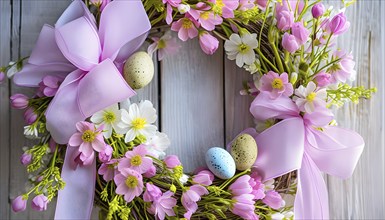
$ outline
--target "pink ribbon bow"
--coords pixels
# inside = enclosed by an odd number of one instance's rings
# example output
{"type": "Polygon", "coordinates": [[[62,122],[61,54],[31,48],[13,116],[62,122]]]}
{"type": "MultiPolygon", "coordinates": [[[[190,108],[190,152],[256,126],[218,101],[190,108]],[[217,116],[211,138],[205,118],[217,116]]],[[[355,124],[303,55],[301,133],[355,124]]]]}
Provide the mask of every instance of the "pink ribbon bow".
{"type": "Polygon", "coordinates": [[[310,114],[306,113],[302,118],[299,114],[299,111],[295,103],[288,97],[280,97],[274,100],[270,99],[267,94],[260,93],[251,104],[250,110],[253,116],[258,120],[262,121],[273,118],[283,120],[258,135],[254,129],[250,128],[242,132],[252,135],[256,140],[258,147],[258,156],[254,165],[262,177],[264,181],[280,176],[298,169],[298,181],[297,190],[294,207],[295,219],[329,219],[328,193],[326,186],[320,171],[343,178],[347,178],[351,176],[362,152],[364,147],[364,142],[361,136],[357,133],[353,131],[327,125],[333,119],[333,115],[328,111],[316,111],[310,114]],[[322,126],[322,130],[316,129],[322,126]]]}
{"type": "MultiPolygon", "coordinates": [[[[48,25],[44,26],[27,64],[22,71],[16,74],[14,78],[15,84],[22,86],[37,87],[44,76],[51,75],[65,77],[49,107],[46,113],[46,126],[55,141],[60,144],[66,144],[72,134],[76,132],[76,123],[89,117],[93,114],[113,104],[135,95],[135,93],[125,81],[119,71],[125,61],[133,52],[139,48],[146,38],[151,26],[141,0],[116,0],[108,4],[101,13],[99,29],[94,18],[82,1],[75,0],[63,13],[56,23],[54,28],[48,25]]],[[[66,183],[65,189],[59,192],[58,202],[55,219],[88,219],[92,210],[95,179],[95,160],[92,166],[79,167],[75,170],[71,167],[73,156],[75,150],[68,147],[61,175],[66,183]]]]}

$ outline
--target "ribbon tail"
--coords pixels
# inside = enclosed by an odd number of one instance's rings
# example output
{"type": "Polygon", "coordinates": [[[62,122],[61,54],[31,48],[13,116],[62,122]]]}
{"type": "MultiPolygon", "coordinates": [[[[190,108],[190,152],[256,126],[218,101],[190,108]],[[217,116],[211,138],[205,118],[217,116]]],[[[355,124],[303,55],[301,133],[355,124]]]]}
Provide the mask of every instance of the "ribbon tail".
{"type": "Polygon", "coordinates": [[[92,211],[95,186],[96,166],[96,160],[94,159],[92,164],[87,166],[79,166],[75,169],[73,169],[73,155],[77,153],[77,149],[72,147],[67,147],[67,150],[62,170],[61,176],[66,184],[64,189],[59,191],[55,215],[55,219],[89,219],[92,211]]]}
{"type": "Polygon", "coordinates": [[[294,215],[295,219],[329,219],[328,191],[327,190],[326,185],[320,171],[316,165],[310,157],[305,152],[302,161],[302,167],[298,171],[298,183],[294,206],[294,215]]]}

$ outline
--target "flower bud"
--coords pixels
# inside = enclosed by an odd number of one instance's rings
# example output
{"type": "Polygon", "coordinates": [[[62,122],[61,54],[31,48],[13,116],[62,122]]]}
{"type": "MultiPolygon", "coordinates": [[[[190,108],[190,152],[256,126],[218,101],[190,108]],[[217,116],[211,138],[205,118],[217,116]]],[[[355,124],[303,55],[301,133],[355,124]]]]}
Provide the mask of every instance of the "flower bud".
{"type": "Polygon", "coordinates": [[[15,94],[10,97],[11,106],[16,109],[23,109],[27,108],[28,104],[28,97],[22,94],[15,94]]]}
{"type": "Polygon", "coordinates": [[[152,165],[149,170],[145,173],[142,175],[147,178],[151,178],[156,175],[156,167],[153,165],[152,165]]]}
{"type": "Polygon", "coordinates": [[[349,28],[350,24],[347,20],[346,17],[343,12],[341,12],[333,17],[333,19],[329,22],[328,27],[329,30],[332,34],[337,35],[341,34],[347,30],[349,28]]]}
{"type": "Polygon", "coordinates": [[[330,81],[331,75],[323,71],[318,73],[317,74],[314,79],[318,86],[320,87],[324,87],[330,84],[331,83],[330,81]]]}
{"type": "Polygon", "coordinates": [[[285,33],[282,39],[282,47],[286,50],[291,53],[293,53],[298,50],[300,46],[297,41],[295,36],[288,33],[285,33]]]}
{"type": "Polygon", "coordinates": [[[207,32],[203,32],[203,33],[199,35],[199,43],[201,48],[206,54],[211,55],[218,49],[219,41],[215,37],[211,35],[207,32]]]}
{"type": "Polygon", "coordinates": [[[294,85],[296,82],[298,78],[298,74],[296,72],[292,72],[290,76],[290,83],[294,85]]]}
{"type": "Polygon", "coordinates": [[[296,38],[299,44],[302,45],[307,41],[310,34],[309,30],[308,30],[304,27],[303,22],[297,22],[293,24],[292,29],[292,33],[296,38]]]}
{"type": "Polygon", "coordinates": [[[324,14],[325,10],[325,8],[323,4],[322,3],[319,3],[315,4],[312,8],[311,13],[312,11],[312,15],[314,18],[318,18],[324,14]]]}
{"type": "Polygon", "coordinates": [[[294,16],[293,12],[284,10],[284,11],[279,12],[279,14],[277,16],[277,26],[280,30],[285,31],[289,30],[294,22],[294,16]]]}
{"type": "Polygon", "coordinates": [[[164,161],[165,163],[168,168],[172,169],[176,167],[177,166],[181,165],[181,162],[180,162],[178,157],[175,155],[170,155],[168,156],[164,159],[164,161]]]}
{"type": "Polygon", "coordinates": [[[20,158],[21,165],[22,164],[25,166],[29,165],[31,163],[32,159],[32,155],[28,153],[25,152],[25,154],[24,152],[20,158]]]}
{"type": "Polygon", "coordinates": [[[1,71],[0,74],[0,84],[4,81],[5,77],[5,73],[1,71]]]}
{"type": "Polygon", "coordinates": [[[23,196],[19,196],[15,198],[12,202],[12,210],[15,212],[20,212],[25,210],[26,208],[27,200],[28,199],[24,200],[23,196]]]}
{"type": "Polygon", "coordinates": [[[39,195],[38,195],[32,200],[32,204],[31,205],[32,209],[36,210],[37,211],[45,211],[47,209],[48,199],[45,195],[41,194],[39,195]]]}
{"type": "Polygon", "coordinates": [[[100,152],[99,155],[99,160],[104,163],[109,162],[111,159],[113,151],[113,149],[110,145],[106,145],[105,149],[100,152]]]}
{"type": "Polygon", "coordinates": [[[178,5],[178,10],[180,14],[184,14],[190,11],[190,5],[185,4],[182,4],[178,5]]]}
{"type": "Polygon", "coordinates": [[[31,107],[27,109],[24,113],[24,119],[26,124],[29,125],[33,124],[37,119],[37,114],[35,113],[33,108],[31,107]]]}

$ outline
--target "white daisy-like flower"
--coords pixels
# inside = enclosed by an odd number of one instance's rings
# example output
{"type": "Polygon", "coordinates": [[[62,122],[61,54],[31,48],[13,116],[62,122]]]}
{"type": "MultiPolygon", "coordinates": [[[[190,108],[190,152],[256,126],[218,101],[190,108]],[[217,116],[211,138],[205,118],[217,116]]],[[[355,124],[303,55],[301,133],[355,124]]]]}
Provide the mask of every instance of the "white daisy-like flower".
{"type": "Polygon", "coordinates": [[[27,138],[31,139],[35,139],[38,138],[38,133],[37,126],[27,125],[29,126],[24,126],[24,134],[27,138]]]}
{"type": "Polygon", "coordinates": [[[119,110],[118,104],[114,104],[105,109],[98,112],[93,115],[90,120],[94,123],[97,128],[98,128],[103,125],[103,134],[105,138],[110,138],[112,134],[113,128],[117,133],[121,133],[121,128],[117,125],[120,123],[121,117],[121,113],[119,110]]]}
{"type": "Polygon", "coordinates": [[[123,101],[119,103],[120,109],[124,109],[128,110],[131,104],[131,102],[129,98],[125,100],[123,100],[123,101]]]}
{"type": "Polygon", "coordinates": [[[254,64],[252,63],[256,60],[255,55],[254,49],[258,47],[258,45],[257,34],[245,34],[241,36],[237,34],[232,34],[229,40],[226,40],[225,44],[224,46],[228,56],[228,59],[232,60],[236,60],[236,63],[238,67],[243,67],[244,64],[249,65],[254,64]]]}
{"type": "Polygon", "coordinates": [[[147,151],[157,158],[163,159],[165,155],[166,155],[164,151],[170,146],[170,141],[168,137],[165,133],[157,132],[156,132],[155,136],[154,136],[145,144],[146,146],[147,151]]]}
{"type": "Polygon", "coordinates": [[[189,176],[185,174],[183,174],[179,180],[182,184],[182,185],[186,184],[189,178],[189,176]]]}
{"type": "Polygon", "coordinates": [[[135,139],[136,136],[141,135],[145,136],[148,141],[155,135],[157,128],[155,125],[151,125],[157,120],[156,110],[153,107],[152,103],[146,99],[138,104],[134,103],[130,105],[128,111],[125,109],[121,109],[121,121],[118,126],[121,128],[120,134],[125,134],[125,142],[129,142],[135,139]]]}
{"type": "Polygon", "coordinates": [[[317,90],[317,86],[313,81],[309,82],[306,88],[305,87],[301,85],[298,89],[295,90],[295,95],[293,99],[301,111],[307,112],[308,113],[312,113],[315,109],[317,107],[323,107],[327,106],[325,101],[327,97],[327,95],[326,88],[321,89],[317,90]]]}

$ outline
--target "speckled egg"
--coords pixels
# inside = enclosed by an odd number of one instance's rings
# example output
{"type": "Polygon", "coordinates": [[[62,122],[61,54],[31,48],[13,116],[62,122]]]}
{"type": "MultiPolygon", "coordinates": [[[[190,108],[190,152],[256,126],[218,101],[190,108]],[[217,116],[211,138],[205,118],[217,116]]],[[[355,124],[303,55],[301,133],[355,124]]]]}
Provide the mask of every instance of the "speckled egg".
{"type": "Polygon", "coordinates": [[[144,87],[150,83],[154,75],[154,65],[152,59],[149,55],[148,53],[141,51],[135,53],[128,58],[124,66],[124,77],[127,83],[134,89],[139,89],[144,87]]]}
{"type": "Polygon", "coordinates": [[[225,149],[217,147],[214,147],[209,149],[206,153],[205,157],[206,163],[210,171],[216,176],[221,179],[228,179],[234,176],[236,169],[235,163],[233,158],[232,157],[225,149]]]}
{"type": "Polygon", "coordinates": [[[254,163],[257,157],[258,150],[257,149],[257,145],[255,140],[251,135],[247,134],[242,134],[237,137],[233,142],[231,148],[231,155],[233,158],[235,162],[237,170],[243,171],[250,168],[254,163]]]}

